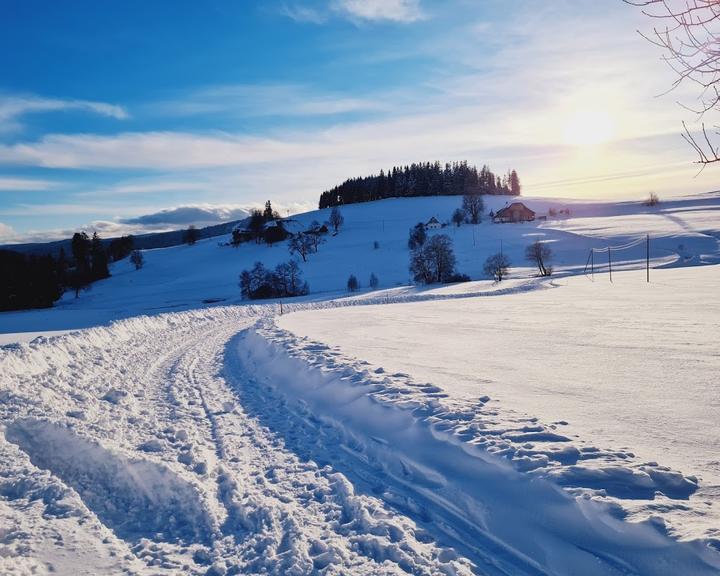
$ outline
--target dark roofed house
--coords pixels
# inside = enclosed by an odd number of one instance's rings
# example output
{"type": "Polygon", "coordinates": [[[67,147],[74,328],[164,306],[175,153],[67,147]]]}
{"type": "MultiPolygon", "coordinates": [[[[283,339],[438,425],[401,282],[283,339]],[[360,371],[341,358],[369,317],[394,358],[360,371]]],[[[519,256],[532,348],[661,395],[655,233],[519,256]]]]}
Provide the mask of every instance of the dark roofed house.
{"type": "Polygon", "coordinates": [[[504,223],[513,222],[527,222],[535,220],[535,212],[530,209],[521,202],[515,202],[501,209],[496,212],[493,218],[494,222],[504,223]]]}

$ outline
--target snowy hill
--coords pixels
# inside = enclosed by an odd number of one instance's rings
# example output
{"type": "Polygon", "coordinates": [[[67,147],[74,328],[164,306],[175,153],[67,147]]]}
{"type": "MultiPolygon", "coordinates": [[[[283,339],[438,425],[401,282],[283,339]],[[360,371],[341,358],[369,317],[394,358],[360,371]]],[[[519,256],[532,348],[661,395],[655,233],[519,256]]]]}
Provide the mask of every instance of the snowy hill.
{"type": "MultiPolygon", "coordinates": [[[[720,261],[718,248],[720,192],[678,200],[670,200],[650,209],[637,202],[589,202],[534,198],[520,199],[539,215],[547,215],[550,209],[568,208],[571,216],[518,224],[492,224],[486,214],[518,199],[514,197],[485,196],[485,216],[481,225],[448,226],[432,233],[448,234],[452,238],[460,272],[476,280],[487,278],[481,269],[487,256],[502,249],[512,260],[511,278],[527,277],[535,272],[524,257],[525,247],[537,238],[551,241],[557,273],[579,273],[586,265],[590,248],[625,244],[651,236],[651,265],[666,266],[708,264],[720,261]]],[[[70,292],[50,311],[0,314],[0,343],[12,341],[11,337],[2,338],[2,333],[36,332],[82,328],[129,316],[203,307],[207,299],[214,302],[239,302],[238,276],[258,260],[270,267],[290,259],[286,242],[271,246],[246,243],[236,248],[224,246],[230,235],[201,240],[195,245],[144,251],[145,267],[137,272],[127,259],[113,265],[111,279],[95,283],[76,300],[70,292]]],[[[433,216],[448,224],[453,211],[461,205],[461,197],[450,196],[385,200],[342,207],[345,222],[337,236],[328,235],[318,253],[309,255],[307,263],[299,262],[314,298],[342,294],[350,273],[358,277],[361,287],[367,287],[371,272],[378,276],[380,289],[410,284],[408,230],[418,222],[426,222],[433,216]]],[[[613,252],[614,269],[641,268],[645,265],[645,245],[640,243],[632,249],[613,252]]],[[[325,222],[330,214],[329,209],[294,215],[291,230],[305,229],[314,221],[325,222]]],[[[607,261],[597,261],[598,269],[607,271],[607,261]]]]}

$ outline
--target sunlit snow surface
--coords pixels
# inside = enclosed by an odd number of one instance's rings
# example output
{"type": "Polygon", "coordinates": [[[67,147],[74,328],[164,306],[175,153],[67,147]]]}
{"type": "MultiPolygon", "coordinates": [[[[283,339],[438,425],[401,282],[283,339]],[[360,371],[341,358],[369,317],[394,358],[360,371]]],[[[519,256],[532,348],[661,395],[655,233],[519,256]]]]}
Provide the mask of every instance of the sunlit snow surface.
{"type": "Polygon", "coordinates": [[[344,354],[363,359],[391,373],[407,373],[417,382],[432,382],[451,398],[473,406],[484,395],[492,399],[482,407],[492,413],[479,420],[496,429],[506,428],[492,451],[504,451],[512,439],[529,452],[544,453],[573,443],[582,451],[579,457],[546,472],[565,485],[605,489],[626,500],[626,505],[640,514],[660,514],[672,522],[673,530],[684,537],[720,537],[720,308],[712,303],[720,289],[720,266],[653,271],[648,285],[642,272],[621,272],[610,284],[607,273],[592,282],[583,276],[560,280],[550,289],[501,296],[297,313],[283,317],[279,324],[296,334],[333,345],[344,354]],[[688,501],[661,498],[650,502],[642,484],[635,491],[626,483],[616,487],[585,470],[612,466],[639,465],[652,461],[700,478],[700,487],[688,501]],[[515,432],[518,422],[533,416],[569,441],[515,432]]]}
{"type": "MultiPolygon", "coordinates": [[[[514,261],[511,277],[499,285],[487,280],[441,287],[408,286],[408,228],[433,216],[447,221],[460,198],[400,199],[343,207],[345,226],[301,266],[313,292],[306,298],[285,302],[281,319],[278,301],[248,305],[239,299],[238,273],[259,260],[270,266],[289,258],[286,245],[228,247],[227,236],[145,253],[146,267],[136,272],[127,261],[112,265],[112,275],[75,299],[70,293],[52,310],[0,313],[0,364],[0,574],[29,574],[513,574],[716,574],[718,570],[718,324],[720,194],[710,194],[644,207],[637,203],[591,203],[524,198],[539,214],[568,206],[572,216],[516,225],[483,224],[442,229],[453,238],[460,271],[481,279],[483,259],[500,248],[514,261]],[[556,276],[539,281],[522,252],[535,238],[552,241],[556,276]],[[609,282],[607,254],[595,254],[594,277],[582,275],[591,249],[630,244],[632,249],[612,252],[613,284],[609,282]],[[347,295],[344,285],[352,272],[365,287],[371,271],[380,278],[380,290],[347,295]],[[645,283],[645,234],[650,234],[651,283],[645,283]]],[[[328,211],[298,215],[290,226],[300,230],[328,211]]],[[[512,199],[488,198],[488,209],[497,209],[512,199]]]]}

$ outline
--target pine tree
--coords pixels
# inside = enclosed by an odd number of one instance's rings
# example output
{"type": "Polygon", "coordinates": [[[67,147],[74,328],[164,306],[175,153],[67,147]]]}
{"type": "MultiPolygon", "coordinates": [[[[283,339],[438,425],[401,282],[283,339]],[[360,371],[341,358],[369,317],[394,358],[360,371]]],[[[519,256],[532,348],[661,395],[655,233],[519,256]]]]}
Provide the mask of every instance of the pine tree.
{"type": "Polygon", "coordinates": [[[189,245],[194,245],[197,241],[199,237],[198,231],[194,225],[190,225],[184,234],[184,242],[189,245]]]}
{"type": "Polygon", "coordinates": [[[275,217],[270,200],[267,200],[265,204],[264,213],[263,211],[263,216],[266,222],[270,221],[275,219],[275,217]]]}
{"type": "Polygon", "coordinates": [[[89,238],[85,232],[74,233],[71,243],[71,247],[74,263],[74,267],[69,276],[69,284],[75,291],[76,298],[79,297],[80,290],[88,286],[91,281],[91,269],[90,252],[91,246],[89,238]]]}
{"type": "Polygon", "coordinates": [[[519,196],[521,192],[521,187],[519,179],[517,172],[513,169],[509,175],[509,193],[516,196],[519,196]]]}
{"type": "Polygon", "coordinates": [[[91,278],[94,280],[108,278],[110,275],[108,264],[108,257],[101,240],[97,232],[94,232],[91,243],[91,278]]]}
{"type": "Polygon", "coordinates": [[[66,255],[65,249],[61,247],[56,265],[57,275],[58,280],[60,285],[64,287],[68,285],[68,270],[69,266],[66,255]]]}
{"type": "Polygon", "coordinates": [[[265,219],[263,213],[258,210],[252,210],[248,224],[248,228],[256,243],[260,243],[260,240],[262,237],[264,229],[265,219]]]}

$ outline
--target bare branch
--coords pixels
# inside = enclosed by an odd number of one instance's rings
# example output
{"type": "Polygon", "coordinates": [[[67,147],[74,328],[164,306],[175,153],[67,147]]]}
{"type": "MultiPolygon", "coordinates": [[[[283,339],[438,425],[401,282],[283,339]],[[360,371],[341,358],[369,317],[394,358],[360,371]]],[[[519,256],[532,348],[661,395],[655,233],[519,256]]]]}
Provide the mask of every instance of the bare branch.
{"type": "MultiPolygon", "coordinates": [[[[720,0],[622,0],[627,4],[642,8],[642,12],[649,17],[666,22],[666,26],[654,27],[651,35],[638,32],[643,38],[664,50],[663,60],[678,75],[667,92],[674,90],[685,81],[697,84],[700,88],[699,107],[692,107],[681,104],[684,108],[698,115],[699,119],[709,113],[720,113],[720,0]]],[[[699,155],[698,163],[705,165],[720,161],[718,157],[718,146],[713,145],[704,124],[698,137],[694,136],[683,122],[684,132],[682,136],[699,155]]]]}

